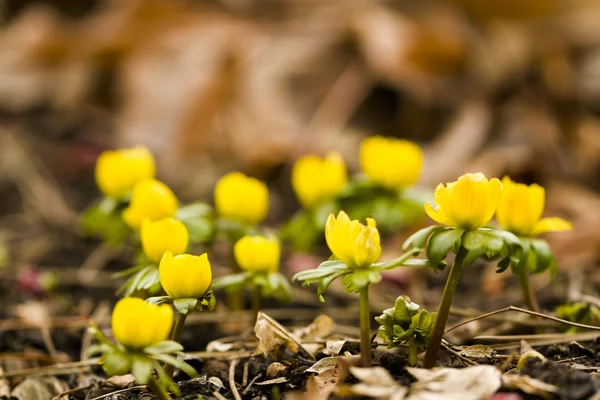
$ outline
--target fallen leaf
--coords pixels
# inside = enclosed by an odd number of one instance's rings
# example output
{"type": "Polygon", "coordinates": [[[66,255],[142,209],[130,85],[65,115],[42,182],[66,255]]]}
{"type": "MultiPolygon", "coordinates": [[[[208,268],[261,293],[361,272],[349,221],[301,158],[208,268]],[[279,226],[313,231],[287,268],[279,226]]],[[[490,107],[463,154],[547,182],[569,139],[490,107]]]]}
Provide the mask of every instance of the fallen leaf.
{"type": "Polygon", "coordinates": [[[302,351],[306,354],[312,357],[312,354],[302,347],[299,339],[276,321],[267,315],[259,311],[257,318],[257,320],[254,331],[256,336],[259,340],[256,350],[254,354],[257,355],[261,354],[267,356],[277,348],[284,345],[292,352],[295,353],[302,351]]]}
{"type": "Polygon", "coordinates": [[[338,358],[334,357],[327,357],[320,360],[309,368],[305,370],[305,373],[313,373],[320,374],[326,371],[332,370],[333,369],[337,369],[338,363],[338,358]]]}
{"type": "Polygon", "coordinates": [[[552,398],[554,393],[559,389],[555,386],[544,382],[526,375],[514,374],[506,374],[502,376],[502,387],[507,389],[524,391],[526,393],[548,399],[552,398]]]}

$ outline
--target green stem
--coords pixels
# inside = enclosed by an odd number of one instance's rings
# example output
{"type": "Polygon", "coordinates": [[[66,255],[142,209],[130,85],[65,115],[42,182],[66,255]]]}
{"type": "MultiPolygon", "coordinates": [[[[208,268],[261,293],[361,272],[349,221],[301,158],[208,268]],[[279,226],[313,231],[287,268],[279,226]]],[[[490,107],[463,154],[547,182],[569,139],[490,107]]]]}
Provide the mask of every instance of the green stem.
{"type": "Polygon", "coordinates": [[[360,313],[359,317],[360,323],[360,342],[361,360],[362,366],[366,368],[371,367],[371,349],[370,312],[368,294],[368,285],[360,290],[360,298],[359,309],[360,313]]]}
{"type": "Polygon", "coordinates": [[[261,309],[262,293],[261,287],[257,285],[255,285],[252,290],[252,300],[253,322],[253,326],[255,325],[257,321],[258,315],[261,309]]]}
{"type": "Polygon", "coordinates": [[[410,340],[409,341],[409,365],[413,367],[416,366],[418,361],[417,356],[417,346],[415,341],[414,338],[410,340]]]}
{"type": "MultiPolygon", "coordinates": [[[[395,259],[387,262],[377,263],[373,265],[379,268],[378,269],[382,270],[387,270],[402,266],[412,257],[416,255],[422,251],[415,248],[395,259]]],[[[425,264],[421,265],[418,263],[414,263],[416,264],[411,266],[427,266],[425,264]]]]}
{"type": "Polygon", "coordinates": [[[441,301],[438,308],[438,313],[428,344],[423,366],[426,368],[433,368],[436,363],[444,332],[453,298],[454,294],[462,269],[462,265],[468,252],[464,247],[460,246],[446,282],[441,301]]]}
{"type": "Polygon", "coordinates": [[[157,396],[159,400],[172,400],[172,398],[169,394],[167,390],[158,382],[157,382],[155,378],[151,378],[150,383],[149,381],[148,385],[156,395],[157,396]]]}
{"type": "Polygon", "coordinates": [[[540,312],[539,306],[537,302],[536,298],[531,286],[529,276],[529,272],[524,268],[518,275],[522,291],[524,300],[528,308],[532,311],[536,312],[540,312]]]}
{"type": "MultiPolygon", "coordinates": [[[[175,326],[172,333],[171,340],[180,343],[181,336],[182,334],[185,321],[189,313],[185,314],[179,313],[175,326]]],[[[166,376],[172,377],[174,372],[174,367],[169,364],[165,364],[164,368],[166,376]]]]}

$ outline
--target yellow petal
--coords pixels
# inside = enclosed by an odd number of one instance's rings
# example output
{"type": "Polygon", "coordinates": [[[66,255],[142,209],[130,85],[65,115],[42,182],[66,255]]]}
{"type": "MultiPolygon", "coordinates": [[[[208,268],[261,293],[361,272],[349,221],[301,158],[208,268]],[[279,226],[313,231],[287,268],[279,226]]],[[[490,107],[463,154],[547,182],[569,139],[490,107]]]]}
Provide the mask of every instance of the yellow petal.
{"type": "Polygon", "coordinates": [[[529,236],[535,225],[541,217],[544,209],[545,197],[545,191],[543,187],[535,184],[529,186],[512,182],[509,178],[505,177],[502,182],[504,186],[496,214],[497,219],[503,229],[507,230],[521,236],[529,236]]]}
{"type": "Polygon", "coordinates": [[[133,190],[130,204],[122,213],[123,218],[128,225],[134,229],[139,229],[143,220],[148,219],[154,221],[174,216],[178,206],[178,200],[170,188],[160,181],[153,179],[145,179],[136,184],[133,190]]]}
{"type": "Polygon", "coordinates": [[[325,158],[321,158],[315,155],[308,155],[303,157],[296,161],[292,169],[292,177],[291,175],[292,186],[303,207],[309,209],[326,200],[333,197],[340,192],[347,182],[347,172],[346,167],[342,158],[338,153],[329,153],[325,158]]]}
{"type": "Polygon", "coordinates": [[[146,255],[152,260],[158,262],[166,251],[170,251],[172,254],[176,255],[184,253],[188,245],[189,239],[189,234],[187,229],[182,222],[172,218],[168,218],[152,222],[146,218],[141,225],[141,240],[143,249],[146,255]]]}
{"type": "Polygon", "coordinates": [[[95,176],[98,187],[105,196],[114,198],[119,200],[128,195],[131,191],[135,184],[144,179],[155,177],[155,164],[153,156],[147,148],[142,146],[138,146],[133,148],[129,148],[112,151],[106,151],[100,154],[96,163],[95,176]]]}
{"type": "Polygon", "coordinates": [[[261,271],[271,273],[275,272],[279,269],[280,255],[280,247],[276,238],[266,238],[262,236],[249,236],[247,235],[238,240],[234,246],[234,255],[238,264],[243,270],[250,271],[261,271]]]}
{"type": "Polygon", "coordinates": [[[432,206],[428,201],[425,205],[425,210],[428,216],[435,221],[440,224],[450,226],[452,225],[451,221],[448,218],[439,207],[435,210],[432,206]]]}
{"type": "Polygon", "coordinates": [[[118,342],[129,349],[142,349],[151,346],[167,339],[171,329],[173,321],[173,312],[171,307],[167,305],[158,306],[150,304],[139,298],[128,297],[118,301],[112,313],[112,327],[113,333],[118,342]]]}
{"type": "Polygon", "coordinates": [[[266,184],[254,178],[249,177],[239,172],[232,172],[223,176],[216,184],[214,194],[215,205],[217,212],[221,217],[235,221],[251,225],[255,225],[261,222],[265,217],[267,213],[269,205],[269,199],[268,190],[266,184]]]}
{"type": "Polygon", "coordinates": [[[537,236],[544,233],[551,232],[555,232],[568,231],[572,229],[572,224],[564,219],[557,217],[547,217],[549,218],[544,218],[537,222],[532,231],[531,236],[537,236]]]}

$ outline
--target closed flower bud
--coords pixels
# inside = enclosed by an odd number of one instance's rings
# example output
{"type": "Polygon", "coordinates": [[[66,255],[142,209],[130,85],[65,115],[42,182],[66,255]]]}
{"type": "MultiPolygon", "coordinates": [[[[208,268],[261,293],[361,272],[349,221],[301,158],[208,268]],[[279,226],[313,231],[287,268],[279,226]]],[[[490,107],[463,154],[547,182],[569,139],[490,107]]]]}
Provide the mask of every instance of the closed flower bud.
{"type": "Polygon", "coordinates": [[[333,197],[342,190],[348,179],[346,167],[343,158],[337,153],[329,153],[324,159],[315,155],[307,155],[297,160],[293,166],[291,179],[293,188],[303,207],[309,209],[323,201],[333,197]]]}
{"type": "Polygon", "coordinates": [[[121,199],[129,194],[135,185],[141,180],[155,177],[155,162],[153,156],[146,147],[140,146],[136,147],[102,152],[98,158],[95,170],[95,176],[97,184],[100,190],[105,196],[117,199],[121,199]]]}
{"type": "Polygon", "coordinates": [[[472,230],[485,226],[492,218],[496,211],[502,190],[502,183],[496,178],[489,180],[481,173],[470,173],[462,176],[456,181],[445,185],[441,184],[436,187],[434,197],[437,208],[433,207],[429,202],[425,204],[425,210],[430,217],[440,224],[461,229],[472,230]]]}
{"type": "Polygon", "coordinates": [[[138,350],[151,346],[168,339],[173,322],[173,311],[171,305],[156,305],[150,304],[139,298],[127,297],[118,301],[112,313],[112,328],[114,336],[119,343],[128,349],[133,350],[138,350]]]}
{"type": "Polygon", "coordinates": [[[545,218],[541,218],[544,210],[545,202],[545,192],[544,188],[536,184],[528,186],[523,184],[516,183],[505,177],[502,182],[503,186],[502,192],[496,213],[496,217],[502,228],[506,230],[521,236],[532,237],[547,232],[553,232],[570,230],[573,226],[568,222],[558,217],[545,218]]]}
{"type": "Polygon", "coordinates": [[[265,217],[268,211],[269,201],[268,189],[265,183],[257,179],[249,177],[239,172],[232,172],[223,176],[218,182],[215,188],[214,197],[216,209],[220,216],[227,219],[253,225],[260,223],[265,217]]]}
{"type": "Polygon", "coordinates": [[[188,254],[183,254],[175,256],[167,250],[160,261],[159,270],[160,281],[163,288],[170,297],[175,299],[182,298],[192,298],[196,299],[200,298],[206,293],[210,286],[212,281],[212,273],[209,261],[206,253],[199,256],[195,256],[188,254]]]}
{"type": "Polygon", "coordinates": [[[258,271],[270,273],[278,272],[280,260],[280,248],[279,243],[275,237],[267,238],[260,236],[244,236],[234,244],[234,255],[238,264],[243,270],[250,271],[258,271]]]}
{"type": "Polygon", "coordinates": [[[368,177],[370,181],[383,186],[389,189],[396,189],[408,187],[416,183],[419,178],[421,172],[423,161],[423,155],[422,151],[418,145],[410,141],[379,136],[375,136],[362,140],[360,147],[360,165],[362,170],[368,177]]]}
{"type": "Polygon", "coordinates": [[[350,268],[360,268],[369,267],[378,260],[381,254],[380,236],[376,226],[376,221],[368,217],[366,226],[356,220],[351,221],[349,217],[344,211],[340,211],[337,218],[331,213],[327,219],[325,231],[326,241],[330,249],[336,258],[340,260],[350,268]]]}
{"type": "Polygon", "coordinates": [[[139,229],[142,221],[146,219],[154,221],[166,218],[173,217],[178,207],[178,200],[170,188],[160,181],[153,179],[147,179],[140,182],[134,187],[129,207],[124,210],[122,214],[125,221],[131,228],[139,229]]]}
{"type": "Polygon", "coordinates": [[[184,253],[188,246],[189,236],[186,226],[180,221],[173,218],[167,218],[156,221],[144,220],[141,227],[141,240],[143,249],[148,258],[158,263],[166,251],[170,251],[172,254],[177,255],[184,253]]]}

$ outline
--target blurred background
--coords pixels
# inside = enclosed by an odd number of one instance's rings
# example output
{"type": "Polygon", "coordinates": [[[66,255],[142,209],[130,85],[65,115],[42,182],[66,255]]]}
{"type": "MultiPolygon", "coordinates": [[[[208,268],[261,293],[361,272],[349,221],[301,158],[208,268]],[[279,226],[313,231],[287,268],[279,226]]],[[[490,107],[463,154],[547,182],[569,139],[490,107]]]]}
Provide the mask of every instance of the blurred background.
{"type": "MultiPolygon", "coordinates": [[[[420,186],[431,189],[466,172],[480,171],[499,178],[506,174],[523,183],[537,182],[547,187],[547,215],[560,215],[574,222],[574,231],[548,238],[563,272],[573,278],[556,289],[565,293],[576,281],[594,288],[599,285],[600,219],[600,0],[427,0],[409,1],[347,0],[104,0],[0,0],[0,262],[4,288],[13,292],[15,279],[23,285],[22,269],[59,271],[58,281],[86,292],[85,279],[114,293],[110,277],[98,273],[87,279],[63,267],[85,268],[111,258],[77,236],[77,214],[99,196],[92,174],[97,154],[109,148],[146,144],[157,157],[159,178],[169,184],[183,201],[211,200],[214,183],[223,174],[236,169],[267,181],[271,192],[271,207],[267,223],[275,226],[299,208],[289,182],[290,166],[300,155],[338,150],[354,173],[358,170],[358,143],[366,136],[376,134],[406,138],[421,144],[427,156],[420,186]]],[[[506,287],[492,269],[482,274],[482,289],[491,300],[501,295],[506,287]]],[[[402,233],[387,240],[401,244],[402,233]]],[[[499,304],[512,304],[505,297],[499,304]]]]}

